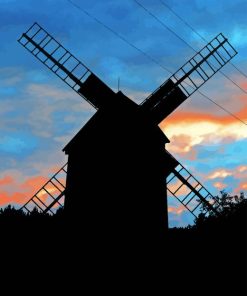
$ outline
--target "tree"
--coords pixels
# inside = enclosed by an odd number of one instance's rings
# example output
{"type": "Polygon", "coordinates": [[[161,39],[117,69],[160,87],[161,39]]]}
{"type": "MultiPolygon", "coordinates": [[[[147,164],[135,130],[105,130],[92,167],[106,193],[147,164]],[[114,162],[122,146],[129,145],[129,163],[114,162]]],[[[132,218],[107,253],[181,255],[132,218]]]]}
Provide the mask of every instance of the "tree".
{"type": "Polygon", "coordinates": [[[220,192],[220,196],[215,196],[215,198],[219,205],[217,209],[218,214],[217,214],[208,207],[208,205],[202,204],[200,211],[201,212],[195,220],[194,223],[195,221],[196,226],[200,226],[206,223],[212,222],[212,221],[225,219],[227,217],[232,215],[237,211],[239,211],[247,206],[247,200],[245,196],[244,192],[240,192],[240,194],[238,195],[232,195],[227,192],[223,190],[221,191],[220,192]]]}

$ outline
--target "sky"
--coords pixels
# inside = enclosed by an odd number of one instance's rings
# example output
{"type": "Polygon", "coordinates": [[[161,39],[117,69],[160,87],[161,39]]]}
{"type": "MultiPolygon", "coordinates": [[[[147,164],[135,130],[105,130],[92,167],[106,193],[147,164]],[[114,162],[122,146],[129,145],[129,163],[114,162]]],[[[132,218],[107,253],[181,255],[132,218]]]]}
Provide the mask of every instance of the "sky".
{"type": "MultiPolygon", "coordinates": [[[[200,50],[206,43],[168,9],[166,4],[208,41],[220,33],[224,34],[238,52],[231,62],[242,72],[247,74],[247,26],[246,19],[247,1],[239,0],[179,0],[137,0],[170,29],[168,29],[149,14],[133,0],[94,0],[73,0],[74,4],[86,10],[93,18],[79,10],[67,0],[0,0],[0,193],[0,208],[10,204],[19,207],[31,197],[67,160],[62,149],[95,112],[93,108],[22,47],[16,40],[36,21],[115,91],[120,79],[120,90],[139,104],[144,99],[171,75],[164,68],[174,72],[193,56],[194,52],[181,38],[196,50],[200,50]],[[112,29],[125,39],[127,43],[100,24],[95,18],[112,29]],[[147,58],[140,50],[152,58],[147,58]]],[[[215,196],[222,190],[236,195],[247,190],[247,163],[245,149],[247,142],[247,126],[196,92],[159,125],[170,140],[167,149],[215,196]]],[[[247,78],[230,64],[226,64],[222,72],[244,90],[242,90],[219,72],[200,89],[203,93],[228,110],[243,121],[247,121],[247,78]]],[[[173,199],[169,197],[169,223],[171,227],[193,223],[193,217],[173,199]]]]}

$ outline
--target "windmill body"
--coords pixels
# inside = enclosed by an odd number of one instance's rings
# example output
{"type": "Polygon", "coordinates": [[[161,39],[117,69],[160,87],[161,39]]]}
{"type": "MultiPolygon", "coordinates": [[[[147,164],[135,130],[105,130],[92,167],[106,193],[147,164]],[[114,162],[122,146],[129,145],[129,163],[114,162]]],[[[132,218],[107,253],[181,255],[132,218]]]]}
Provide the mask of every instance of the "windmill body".
{"type": "MultiPolygon", "coordinates": [[[[38,191],[22,208],[30,212],[29,206],[33,204],[44,212],[52,212],[65,194],[65,212],[70,222],[83,227],[84,231],[94,235],[128,237],[136,238],[157,239],[163,235],[168,226],[167,209],[167,192],[172,194],[196,217],[201,204],[205,205],[207,210],[216,213],[220,206],[217,201],[202,185],[195,177],[191,174],[173,157],[165,150],[165,146],[169,141],[157,125],[163,120],[236,55],[236,51],[221,33],[217,36],[197,53],[144,101],[139,106],[121,92],[115,93],[105,84],[88,68],[77,59],[46,31],[36,23],[20,38],[19,42],[75,91],[97,109],[96,113],[66,146],[64,150],[68,157],[67,178],[66,183],[55,197],[48,191],[45,184],[41,189],[46,191],[51,201],[47,204],[41,203],[38,191]]],[[[50,187],[59,180],[56,173],[48,182],[50,187]]],[[[63,166],[62,170],[66,172],[63,166]]]]}
{"type": "Polygon", "coordinates": [[[119,234],[123,239],[125,235],[136,237],[141,235],[158,236],[168,227],[166,193],[166,177],[169,173],[168,166],[169,159],[164,148],[168,140],[159,127],[153,124],[139,106],[120,92],[113,95],[111,105],[107,108],[101,107],[64,149],[65,153],[68,154],[68,167],[65,200],[65,211],[71,218],[76,220],[95,232],[104,235],[119,234]]]}

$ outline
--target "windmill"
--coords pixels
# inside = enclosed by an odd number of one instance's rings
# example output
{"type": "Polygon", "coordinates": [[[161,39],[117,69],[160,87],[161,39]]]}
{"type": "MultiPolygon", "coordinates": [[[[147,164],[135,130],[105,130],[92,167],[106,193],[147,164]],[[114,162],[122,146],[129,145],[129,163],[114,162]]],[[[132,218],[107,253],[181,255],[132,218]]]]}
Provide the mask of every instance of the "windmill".
{"type": "Polygon", "coordinates": [[[132,101],[120,91],[116,93],[109,87],[38,24],[34,23],[21,37],[18,41],[23,46],[97,110],[94,115],[66,146],[63,150],[68,156],[68,162],[21,208],[29,213],[35,206],[41,212],[53,214],[56,209],[64,204],[65,212],[70,219],[78,221],[103,232],[110,228],[111,232],[121,230],[136,235],[141,229],[146,233],[162,232],[168,226],[167,203],[167,192],[172,195],[192,214],[197,217],[200,212],[200,206],[204,205],[205,212],[213,212],[216,216],[219,211],[221,205],[200,182],[177,160],[164,147],[169,141],[157,125],[162,121],[237,54],[235,50],[221,32],[217,36],[197,53],[139,105],[132,101]]]}

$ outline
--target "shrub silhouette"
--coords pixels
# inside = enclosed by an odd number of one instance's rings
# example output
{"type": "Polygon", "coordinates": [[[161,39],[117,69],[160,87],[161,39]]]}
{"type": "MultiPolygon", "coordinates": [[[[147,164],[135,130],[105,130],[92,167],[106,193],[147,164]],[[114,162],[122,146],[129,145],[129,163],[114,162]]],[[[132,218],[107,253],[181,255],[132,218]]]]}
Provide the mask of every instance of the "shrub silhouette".
{"type": "Polygon", "coordinates": [[[208,227],[212,228],[219,224],[222,224],[237,218],[243,217],[243,213],[247,208],[247,200],[245,196],[244,192],[242,192],[238,195],[231,195],[225,191],[220,191],[220,196],[215,197],[220,205],[218,208],[219,215],[216,215],[214,212],[210,211],[207,212],[207,206],[203,205],[201,207],[201,212],[195,220],[195,228],[204,227],[202,228],[208,227]]]}

